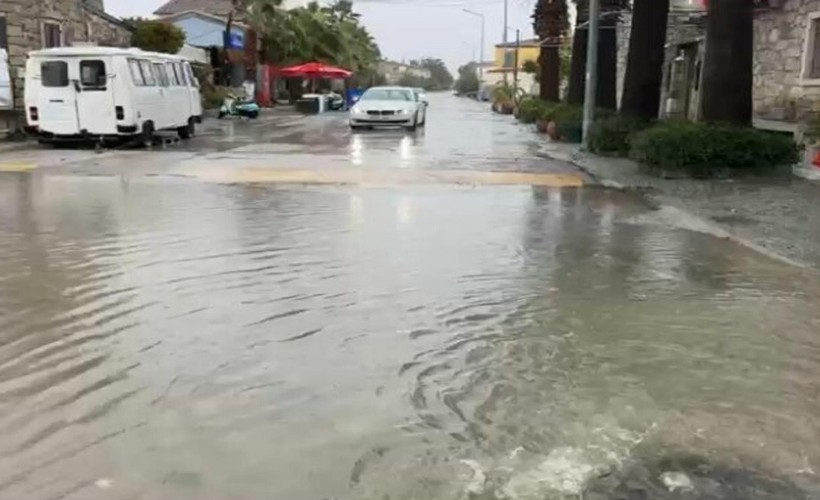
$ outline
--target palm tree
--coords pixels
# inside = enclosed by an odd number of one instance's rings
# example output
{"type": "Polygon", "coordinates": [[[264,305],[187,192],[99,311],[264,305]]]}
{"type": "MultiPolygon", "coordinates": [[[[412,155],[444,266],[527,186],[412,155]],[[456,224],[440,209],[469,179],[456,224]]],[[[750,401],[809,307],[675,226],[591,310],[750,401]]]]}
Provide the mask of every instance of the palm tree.
{"type": "Polygon", "coordinates": [[[533,27],[541,42],[539,58],[540,74],[539,82],[540,86],[540,97],[546,101],[560,101],[560,73],[561,61],[559,47],[568,28],[568,12],[566,0],[538,0],[533,15],[533,27]]]}
{"type": "Polygon", "coordinates": [[[742,125],[750,125],[752,117],[753,49],[753,6],[750,0],[710,0],[707,19],[707,41],[703,70],[702,119],[711,122],[727,122],[742,125]]]}
{"type": "Polygon", "coordinates": [[[621,107],[621,113],[648,119],[657,118],[660,107],[660,98],[669,8],[670,0],[634,0],[629,50],[621,107]]]}
{"type": "MultiPolygon", "coordinates": [[[[630,0],[602,0],[602,13],[600,25],[598,52],[598,79],[596,105],[601,108],[612,109],[617,109],[617,24],[620,19],[619,13],[629,8],[630,0]]],[[[569,85],[568,102],[572,104],[583,104],[584,98],[586,56],[588,33],[587,25],[588,17],[588,0],[576,0],[578,14],[573,46],[570,81],[569,85]]]]}

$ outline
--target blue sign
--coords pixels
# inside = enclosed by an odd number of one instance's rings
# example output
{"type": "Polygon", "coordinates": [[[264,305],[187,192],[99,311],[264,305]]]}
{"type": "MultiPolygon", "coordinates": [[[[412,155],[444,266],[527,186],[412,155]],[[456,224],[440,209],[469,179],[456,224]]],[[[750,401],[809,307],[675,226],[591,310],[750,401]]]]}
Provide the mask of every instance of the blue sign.
{"type": "Polygon", "coordinates": [[[233,31],[228,34],[227,32],[224,33],[225,43],[225,47],[229,49],[244,49],[244,34],[241,32],[233,32],[233,31]]]}

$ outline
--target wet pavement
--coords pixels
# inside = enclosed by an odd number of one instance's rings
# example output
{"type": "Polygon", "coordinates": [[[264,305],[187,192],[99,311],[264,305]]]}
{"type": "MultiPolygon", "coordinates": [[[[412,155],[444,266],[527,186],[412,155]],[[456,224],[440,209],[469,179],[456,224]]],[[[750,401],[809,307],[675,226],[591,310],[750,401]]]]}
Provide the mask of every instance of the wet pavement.
{"type": "Polygon", "coordinates": [[[481,499],[733,499],[807,499],[820,497],[820,354],[819,275],[779,262],[692,228],[626,193],[593,187],[553,187],[553,180],[587,180],[565,164],[537,160],[532,137],[477,103],[434,95],[427,131],[350,134],[338,116],[251,123],[215,123],[192,143],[155,151],[34,150],[3,155],[0,164],[27,166],[0,174],[0,474],[2,499],[294,499],[481,499]],[[484,181],[507,172],[507,182],[484,181]],[[296,182],[281,172],[302,171],[296,182]]]}

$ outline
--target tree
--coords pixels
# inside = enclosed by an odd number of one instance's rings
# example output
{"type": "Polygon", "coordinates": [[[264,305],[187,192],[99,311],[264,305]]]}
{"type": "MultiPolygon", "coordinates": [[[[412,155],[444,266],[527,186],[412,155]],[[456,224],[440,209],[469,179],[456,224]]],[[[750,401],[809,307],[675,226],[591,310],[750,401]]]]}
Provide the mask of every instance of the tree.
{"type": "MultiPolygon", "coordinates": [[[[343,67],[358,73],[372,75],[372,71],[380,58],[380,51],[373,38],[359,22],[359,15],[352,11],[352,2],[342,0],[324,7],[315,2],[288,11],[273,9],[274,16],[260,17],[255,16],[249,21],[263,35],[265,56],[269,62],[280,65],[306,62],[315,60],[343,67]]],[[[269,2],[273,0],[254,0],[269,2]]]]}
{"type": "Polygon", "coordinates": [[[433,58],[425,58],[419,61],[419,67],[429,70],[431,74],[431,90],[443,90],[452,88],[454,82],[454,78],[442,60],[433,58]]]}
{"type": "MultiPolygon", "coordinates": [[[[596,100],[596,105],[601,108],[617,109],[617,27],[620,17],[619,13],[629,7],[630,0],[602,0],[598,53],[598,80],[596,100]]],[[[584,100],[588,30],[587,26],[588,16],[588,0],[576,0],[578,13],[573,45],[570,81],[569,86],[568,103],[580,105],[584,100]]]]}
{"type": "Polygon", "coordinates": [[[703,68],[702,105],[701,116],[705,121],[734,123],[740,125],[750,125],[752,117],[753,51],[753,6],[750,0],[710,0],[707,19],[707,42],[703,68]]]}
{"type": "Polygon", "coordinates": [[[560,101],[561,59],[559,48],[562,40],[568,29],[568,13],[566,0],[538,0],[533,15],[533,27],[541,42],[539,61],[540,75],[537,79],[540,84],[540,97],[545,100],[554,101],[560,101]]]}
{"type": "Polygon", "coordinates": [[[478,66],[476,62],[471,62],[458,68],[458,72],[459,76],[457,81],[455,83],[455,88],[458,93],[462,95],[472,92],[478,92],[480,85],[478,74],[478,66]]]}
{"type": "Polygon", "coordinates": [[[669,8],[670,0],[634,0],[629,50],[621,107],[623,114],[649,119],[657,118],[659,110],[669,8]]]}
{"type": "Polygon", "coordinates": [[[183,47],[185,39],[185,33],[179,28],[172,24],[158,20],[150,20],[139,19],[132,21],[135,28],[131,43],[142,50],[175,54],[183,47]]]}

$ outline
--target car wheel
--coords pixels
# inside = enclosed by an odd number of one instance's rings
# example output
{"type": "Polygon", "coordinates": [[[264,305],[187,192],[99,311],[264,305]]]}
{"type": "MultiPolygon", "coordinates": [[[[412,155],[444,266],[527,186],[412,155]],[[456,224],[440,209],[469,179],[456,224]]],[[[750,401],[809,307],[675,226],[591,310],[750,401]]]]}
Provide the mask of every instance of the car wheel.
{"type": "Polygon", "coordinates": [[[142,132],[140,136],[140,142],[143,146],[147,148],[153,146],[154,142],[154,126],[152,122],[145,122],[142,128],[142,132]]]}
{"type": "Polygon", "coordinates": [[[195,126],[194,119],[190,118],[187,125],[177,129],[178,134],[181,139],[185,140],[189,139],[193,137],[195,133],[195,126]]]}

